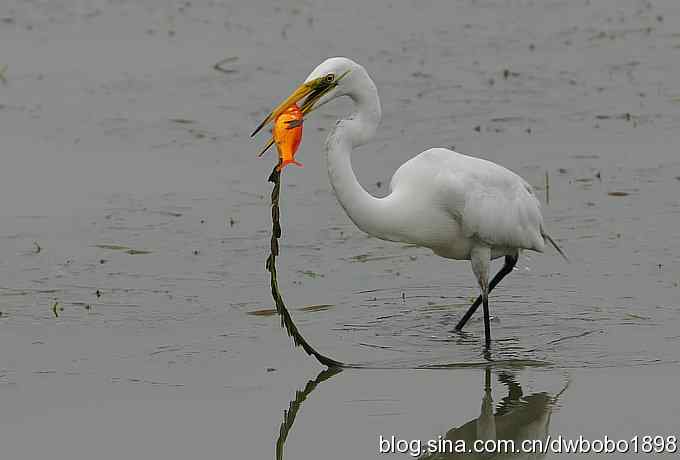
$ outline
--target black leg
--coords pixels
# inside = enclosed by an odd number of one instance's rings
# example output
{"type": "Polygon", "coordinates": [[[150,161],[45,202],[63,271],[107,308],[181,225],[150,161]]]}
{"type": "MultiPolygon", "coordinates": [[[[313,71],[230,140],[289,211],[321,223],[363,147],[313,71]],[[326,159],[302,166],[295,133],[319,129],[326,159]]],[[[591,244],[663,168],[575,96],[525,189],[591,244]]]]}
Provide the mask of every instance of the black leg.
{"type": "MultiPolygon", "coordinates": [[[[493,290],[496,285],[508,274],[512,271],[518,260],[518,256],[515,255],[511,256],[506,256],[504,265],[492,280],[489,286],[489,291],[493,290]]],[[[455,327],[454,331],[460,331],[477,309],[483,302],[482,296],[480,295],[471,306],[455,327]]],[[[488,303],[485,309],[485,311],[488,311],[488,303]]],[[[485,319],[485,331],[486,329],[486,317],[485,319]]]]}
{"type": "Polygon", "coordinates": [[[484,325],[485,331],[485,341],[486,347],[489,347],[491,342],[490,321],[489,307],[488,302],[488,292],[486,292],[482,295],[483,299],[484,325]]]}

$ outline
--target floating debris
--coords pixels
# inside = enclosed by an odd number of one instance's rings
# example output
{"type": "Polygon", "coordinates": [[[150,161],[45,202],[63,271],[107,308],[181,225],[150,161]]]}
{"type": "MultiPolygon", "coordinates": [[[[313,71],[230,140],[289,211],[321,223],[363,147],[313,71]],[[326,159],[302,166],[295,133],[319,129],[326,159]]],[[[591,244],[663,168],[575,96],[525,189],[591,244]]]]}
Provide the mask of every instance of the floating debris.
{"type": "Polygon", "coordinates": [[[8,68],[8,65],[4,64],[5,65],[0,65],[0,82],[1,80],[3,84],[6,84],[7,83],[7,79],[5,75],[6,72],[8,68]]]}
{"type": "MultiPolygon", "coordinates": [[[[309,312],[315,312],[327,310],[333,307],[333,304],[316,304],[312,305],[304,306],[296,308],[296,310],[300,311],[309,312]]],[[[252,311],[247,312],[248,315],[253,316],[267,317],[277,315],[277,310],[268,308],[269,309],[260,309],[252,311]]]]}
{"type": "Polygon", "coordinates": [[[272,316],[277,314],[277,310],[275,309],[259,309],[261,310],[256,310],[248,312],[247,313],[248,315],[255,316],[261,316],[265,317],[272,316]]]}
{"type": "Polygon", "coordinates": [[[122,251],[128,254],[133,255],[138,255],[149,254],[152,252],[147,250],[142,250],[130,248],[126,246],[121,245],[109,244],[98,244],[93,246],[101,249],[105,249],[118,251],[122,251]]]}
{"type": "Polygon", "coordinates": [[[359,345],[362,346],[373,348],[382,349],[392,349],[392,347],[388,346],[384,346],[375,344],[360,342],[359,345]]]}
{"type": "Polygon", "coordinates": [[[227,74],[237,73],[239,71],[236,69],[225,68],[224,65],[230,63],[236,62],[239,58],[236,56],[231,56],[233,57],[228,57],[221,60],[214,64],[213,69],[220,72],[227,74]]]}
{"type": "Polygon", "coordinates": [[[631,113],[626,113],[615,115],[597,115],[594,117],[598,120],[623,119],[622,120],[630,121],[634,118],[640,118],[637,116],[631,115],[631,113]]]}
{"type": "Polygon", "coordinates": [[[117,250],[125,250],[129,249],[128,247],[120,245],[106,244],[98,244],[94,246],[102,249],[117,250]]]}
{"type": "Polygon", "coordinates": [[[126,254],[135,255],[139,255],[150,254],[151,252],[152,251],[142,250],[130,249],[124,252],[128,253],[126,254]]]}
{"type": "Polygon", "coordinates": [[[35,241],[33,242],[34,246],[34,252],[35,254],[39,254],[40,253],[42,249],[38,242],[35,241]]]}
{"type": "Polygon", "coordinates": [[[532,120],[527,120],[525,117],[521,116],[506,116],[502,117],[498,117],[492,118],[489,121],[492,123],[520,123],[528,121],[534,121],[532,120]]]}
{"type": "Polygon", "coordinates": [[[193,129],[189,129],[188,132],[193,135],[196,139],[202,139],[208,137],[208,133],[204,131],[202,131],[195,129],[191,128],[193,129]]]}
{"type": "Polygon", "coordinates": [[[58,318],[59,316],[59,312],[64,310],[62,309],[64,308],[60,307],[60,302],[57,300],[55,300],[54,304],[53,302],[52,310],[55,317],[58,318]]]}
{"type": "Polygon", "coordinates": [[[327,310],[333,307],[335,305],[331,304],[316,304],[312,305],[304,306],[297,309],[300,311],[311,312],[315,312],[327,310]]]}
{"type": "Polygon", "coordinates": [[[620,197],[628,196],[629,194],[628,192],[618,191],[614,191],[608,193],[609,196],[620,197]]]}
{"type": "Polygon", "coordinates": [[[171,118],[170,121],[174,123],[181,124],[195,124],[196,122],[195,120],[180,118],[171,118]]]}
{"type": "Polygon", "coordinates": [[[402,258],[405,256],[403,255],[396,255],[378,256],[374,256],[370,254],[361,254],[344,259],[352,262],[358,262],[362,263],[372,261],[379,261],[395,259],[402,258]]]}
{"type": "Polygon", "coordinates": [[[630,313],[626,313],[626,315],[625,316],[632,319],[645,320],[649,320],[652,318],[630,313]]]}
{"type": "Polygon", "coordinates": [[[298,273],[305,276],[314,279],[321,277],[319,278],[324,278],[325,276],[324,274],[320,274],[310,270],[298,270],[298,273]]]}

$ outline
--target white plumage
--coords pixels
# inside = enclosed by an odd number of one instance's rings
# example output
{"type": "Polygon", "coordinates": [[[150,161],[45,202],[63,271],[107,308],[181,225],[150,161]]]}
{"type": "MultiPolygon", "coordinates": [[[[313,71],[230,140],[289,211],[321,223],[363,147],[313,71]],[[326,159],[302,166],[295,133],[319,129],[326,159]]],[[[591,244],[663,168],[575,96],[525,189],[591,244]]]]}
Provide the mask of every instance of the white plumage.
{"type": "Polygon", "coordinates": [[[482,293],[455,328],[459,331],[480,304],[484,304],[485,334],[487,346],[490,342],[488,292],[513,268],[521,249],[543,252],[546,239],[563,255],[561,251],[544,230],[540,204],[529,184],[515,173],[492,162],[468,156],[443,148],[429,149],[409,160],[398,169],[391,180],[389,195],[383,198],[373,197],[359,184],[352,168],[350,155],[354,147],[365,143],[373,137],[381,118],[381,108],[376,86],[363,67],[347,58],[330,58],[318,66],[308,77],[303,85],[315,85],[320,80],[332,81],[339,75],[343,76],[332,86],[315,92],[317,107],[341,96],[348,96],[354,101],[354,111],[346,118],[337,122],[326,142],[326,148],[329,179],[339,202],[353,222],[362,230],[381,239],[411,243],[430,248],[438,255],[449,259],[470,260],[482,293]],[[505,256],[505,265],[490,283],[488,277],[490,259],[505,256]]]}
{"type": "MultiPolygon", "coordinates": [[[[485,244],[491,248],[492,258],[515,254],[518,249],[527,249],[543,252],[544,242],[541,234],[542,222],[540,205],[530,185],[514,173],[494,163],[481,159],[464,155],[444,148],[435,148],[425,151],[408,161],[397,170],[391,182],[391,192],[402,197],[403,204],[422,206],[414,225],[425,225],[427,237],[422,243],[443,257],[455,259],[470,259],[470,250],[474,244],[485,244]],[[426,225],[431,217],[439,225],[426,225]],[[442,225],[442,220],[450,222],[442,225]],[[409,196],[415,198],[411,202],[409,196]]],[[[424,233],[414,228],[410,233],[415,234],[424,233]]],[[[405,214],[412,214],[405,209],[405,214]]]]}

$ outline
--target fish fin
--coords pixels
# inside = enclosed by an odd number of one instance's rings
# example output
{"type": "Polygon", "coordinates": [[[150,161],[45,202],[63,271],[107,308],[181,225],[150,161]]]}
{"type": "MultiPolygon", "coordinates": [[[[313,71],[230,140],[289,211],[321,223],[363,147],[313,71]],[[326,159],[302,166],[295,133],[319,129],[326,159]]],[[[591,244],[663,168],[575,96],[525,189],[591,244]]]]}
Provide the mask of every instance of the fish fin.
{"type": "Polygon", "coordinates": [[[287,165],[291,164],[295,164],[296,166],[303,167],[303,164],[295,160],[282,160],[277,167],[277,171],[281,172],[287,165]]]}
{"type": "Polygon", "coordinates": [[[300,127],[303,125],[303,119],[293,119],[295,120],[290,120],[285,122],[287,126],[287,129],[292,129],[300,127]]]}

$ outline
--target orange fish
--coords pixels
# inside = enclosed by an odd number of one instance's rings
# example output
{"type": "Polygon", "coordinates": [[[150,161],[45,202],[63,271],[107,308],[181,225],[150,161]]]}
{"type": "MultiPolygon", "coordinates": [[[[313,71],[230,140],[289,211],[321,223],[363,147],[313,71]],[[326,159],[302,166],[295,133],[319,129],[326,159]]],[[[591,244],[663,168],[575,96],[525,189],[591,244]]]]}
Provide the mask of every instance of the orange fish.
{"type": "Polygon", "coordinates": [[[292,163],[302,167],[302,164],[296,161],[294,157],[302,139],[303,123],[303,114],[296,104],[293,104],[284,111],[276,118],[273,129],[273,138],[277,148],[280,159],[280,163],[276,170],[280,171],[287,165],[292,163]]]}

